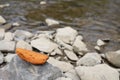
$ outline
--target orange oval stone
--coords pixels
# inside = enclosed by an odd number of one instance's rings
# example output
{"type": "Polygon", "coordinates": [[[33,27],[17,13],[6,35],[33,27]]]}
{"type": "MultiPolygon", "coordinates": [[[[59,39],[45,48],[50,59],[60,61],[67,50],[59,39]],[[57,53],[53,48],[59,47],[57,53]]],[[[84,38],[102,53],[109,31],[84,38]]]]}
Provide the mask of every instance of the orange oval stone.
{"type": "Polygon", "coordinates": [[[41,53],[38,53],[33,51],[20,48],[17,48],[16,51],[17,55],[22,59],[33,64],[43,64],[47,61],[48,57],[49,56],[41,53]]]}

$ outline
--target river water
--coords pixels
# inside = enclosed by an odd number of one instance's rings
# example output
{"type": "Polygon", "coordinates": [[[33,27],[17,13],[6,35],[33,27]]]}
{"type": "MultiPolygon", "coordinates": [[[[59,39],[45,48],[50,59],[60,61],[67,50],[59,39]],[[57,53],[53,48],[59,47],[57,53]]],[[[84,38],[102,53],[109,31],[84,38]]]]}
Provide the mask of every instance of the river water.
{"type": "Polygon", "coordinates": [[[40,5],[40,1],[42,0],[0,0],[0,4],[4,4],[9,3],[10,5],[11,6],[0,9],[0,14],[6,18],[7,22],[18,22],[22,25],[19,27],[15,27],[11,29],[11,31],[15,31],[17,29],[22,29],[31,31],[42,30],[54,30],[57,28],[65,26],[71,26],[80,32],[78,33],[84,36],[84,41],[85,41],[90,49],[93,50],[97,40],[100,39],[110,39],[110,41],[104,48],[103,52],[120,49],[120,7],[120,0],[46,0],[48,4],[44,5],[40,5]],[[53,18],[53,19],[61,21],[65,23],[60,26],[49,27],[45,25],[45,19],[48,18],[53,18]]]}

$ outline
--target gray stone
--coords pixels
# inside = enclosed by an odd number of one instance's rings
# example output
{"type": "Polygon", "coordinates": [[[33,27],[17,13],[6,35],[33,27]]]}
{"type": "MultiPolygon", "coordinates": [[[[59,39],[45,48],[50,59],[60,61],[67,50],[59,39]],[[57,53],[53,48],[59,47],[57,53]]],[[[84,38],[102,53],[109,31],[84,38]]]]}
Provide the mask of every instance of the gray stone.
{"type": "Polygon", "coordinates": [[[0,64],[2,64],[4,60],[3,61],[4,56],[3,53],[0,52],[0,64]]]}
{"type": "Polygon", "coordinates": [[[62,51],[58,48],[56,49],[51,53],[49,54],[53,56],[56,55],[63,55],[62,51]]]}
{"type": "Polygon", "coordinates": [[[105,64],[100,64],[92,67],[80,66],[75,68],[75,69],[81,80],[119,80],[119,74],[117,70],[105,64]]]}
{"type": "Polygon", "coordinates": [[[46,1],[42,1],[41,0],[40,5],[44,5],[48,3],[46,1]]]}
{"type": "Polygon", "coordinates": [[[49,63],[53,65],[54,66],[58,67],[62,72],[66,72],[74,68],[73,65],[72,65],[69,63],[63,61],[59,61],[51,57],[49,57],[48,62],[49,63]]]}
{"type": "Polygon", "coordinates": [[[25,40],[30,38],[34,35],[33,34],[27,31],[23,30],[17,30],[14,32],[15,36],[15,40],[18,40],[16,41],[21,40],[25,40]]]}
{"type": "Polygon", "coordinates": [[[58,45],[55,43],[46,38],[40,37],[42,38],[36,39],[31,41],[31,45],[35,48],[41,51],[45,52],[50,53],[54,50],[58,48],[58,45]]]}
{"type": "Polygon", "coordinates": [[[12,26],[17,27],[21,26],[20,25],[18,22],[14,22],[12,25],[12,26]]]}
{"type": "Polygon", "coordinates": [[[47,63],[46,63],[42,65],[33,65],[29,63],[24,61],[17,56],[12,59],[12,60],[7,66],[0,70],[0,80],[53,80],[57,79],[57,78],[62,76],[62,75],[61,71],[57,68],[52,66],[51,64],[47,63]]]}
{"type": "Polygon", "coordinates": [[[78,75],[74,69],[73,69],[69,71],[64,74],[65,76],[72,79],[73,80],[80,80],[79,76],[78,75]]]}
{"type": "Polygon", "coordinates": [[[67,50],[71,50],[72,52],[73,48],[72,46],[67,44],[60,40],[57,40],[57,44],[59,45],[60,49],[67,50]]]}
{"type": "Polygon", "coordinates": [[[11,41],[13,40],[14,36],[14,34],[10,32],[6,32],[5,35],[5,36],[4,40],[11,41]]]}
{"type": "Polygon", "coordinates": [[[4,61],[8,63],[12,60],[12,58],[16,56],[16,54],[8,53],[7,56],[4,57],[4,61]]]}
{"type": "Polygon", "coordinates": [[[16,45],[16,48],[21,48],[29,50],[32,50],[32,46],[26,42],[22,40],[20,41],[18,41],[16,45]]]}
{"type": "Polygon", "coordinates": [[[73,80],[70,78],[60,77],[55,80],[73,80]]]}
{"type": "Polygon", "coordinates": [[[7,41],[4,40],[0,41],[1,46],[0,44],[0,51],[5,52],[14,52],[15,50],[16,43],[13,41],[7,41]]]}
{"type": "Polygon", "coordinates": [[[11,5],[7,3],[8,4],[1,4],[0,7],[1,8],[7,7],[11,5]]]}
{"type": "Polygon", "coordinates": [[[100,55],[97,53],[87,53],[86,55],[81,58],[77,61],[77,66],[81,66],[79,65],[84,66],[93,66],[101,63],[102,60],[100,55]]]}
{"type": "Polygon", "coordinates": [[[74,42],[73,44],[73,48],[75,52],[79,53],[80,52],[87,52],[88,50],[86,44],[78,37],[77,37],[74,42]]]}
{"type": "Polygon", "coordinates": [[[48,18],[44,21],[46,22],[48,26],[57,25],[59,25],[59,22],[53,19],[48,18]]]}
{"type": "Polygon", "coordinates": [[[97,40],[97,45],[100,46],[104,46],[105,44],[105,42],[100,39],[97,40]]]}
{"type": "Polygon", "coordinates": [[[1,41],[4,37],[5,33],[5,29],[0,29],[0,39],[1,41]]]}
{"type": "Polygon", "coordinates": [[[72,44],[78,33],[78,32],[70,27],[67,27],[58,29],[57,30],[55,38],[58,43],[58,40],[60,40],[64,42],[65,43],[72,44]]]}
{"type": "Polygon", "coordinates": [[[77,61],[78,59],[77,55],[72,51],[66,50],[64,50],[64,51],[66,55],[70,60],[77,61]]]}
{"type": "Polygon", "coordinates": [[[6,23],[6,21],[0,14],[0,24],[2,24],[6,23]]]}
{"type": "Polygon", "coordinates": [[[107,52],[105,55],[107,60],[112,64],[117,67],[120,67],[120,50],[116,51],[107,52]]]}

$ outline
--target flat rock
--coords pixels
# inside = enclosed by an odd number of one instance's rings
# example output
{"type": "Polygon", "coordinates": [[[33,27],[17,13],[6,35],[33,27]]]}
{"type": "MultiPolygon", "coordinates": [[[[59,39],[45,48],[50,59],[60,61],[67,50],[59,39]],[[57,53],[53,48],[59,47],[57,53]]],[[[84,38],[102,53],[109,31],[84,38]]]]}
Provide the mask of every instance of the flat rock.
{"type": "Polygon", "coordinates": [[[0,52],[0,64],[4,63],[3,62],[3,60],[4,56],[3,53],[0,52]]]}
{"type": "Polygon", "coordinates": [[[112,64],[117,67],[120,67],[120,50],[116,51],[107,52],[105,55],[106,59],[112,64]]]}
{"type": "Polygon", "coordinates": [[[12,59],[12,60],[7,66],[0,70],[0,80],[53,80],[57,79],[57,78],[62,76],[62,74],[60,70],[56,67],[53,67],[51,64],[47,63],[43,64],[45,65],[33,65],[29,63],[24,61],[17,56],[12,59]]]}
{"type": "Polygon", "coordinates": [[[14,34],[10,32],[6,32],[5,35],[4,40],[11,41],[13,40],[14,36],[14,34]]]}
{"type": "Polygon", "coordinates": [[[1,42],[0,40],[0,44],[2,44],[0,47],[0,51],[5,52],[14,52],[15,50],[16,43],[13,41],[8,41],[2,40],[1,42]]]}
{"type": "Polygon", "coordinates": [[[50,53],[57,48],[58,48],[58,45],[55,43],[46,38],[41,38],[33,40],[32,39],[31,44],[32,46],[37,49],[44,52],[50,53]]]}
{"type": "Polygon", "coordinates": [[[46,22],[48,26],[57,25],[59,25],[59,22],[53,19],[48,18],[44,21],[46,22]]]}
{"type": "Polygon", "coordinates": [[[75,42],[74,40],[73,47],[74,51],[78,53],[81,52],[87,52],[88,50],[86,44],[78,37],[76,37],[75,42]]]}
{"type": "Polygon", "coordinates": [[[65,43],[72,44],[78,33],[77,31],[70,27],[67,27],[63,28],[57,29],[56,36],[55,37],[56,41],[60,40],[64,42],[65,43]]]}
{"type": "Polygon", "coordinates": [[[26,42],[22,40],[20,41],[18,41],[16,45],[16,48],[21,48],[29,50],[32,50],[32,46],[26,42]]]}
{"type": "Polygon", "coordinates": [[[81,80],[119,80],[119,74],[117,70],[105,64],[101,64],[91,67],[81,66],[75,68],[77,69],[75,69],[81,80]]]}
{"type": "Polygon", "coordinates": [[[13,59],[14,56],[15,58],[16,54],[8,53],[7,56],[4,57],[4,61],[8,63],[13,59]]]}
{"type": "Polygon", "coordinates": [[[1,27],[0,32],[0,39],[1,41],[4,37],[5,33],[5,29],[2,29],[1,27]]]}
{"type": "Polygon", "coordinates": [[[54,66],[58,67],[62,72],[66,72],[72,69],[73,69],[73,65],[72,65],[69,63],[63,61],[59,61],[51,57],[48,59],[48,63],[52,64],[54,66]]]}
{"type": "Polygon", "coordinates": [[[0,24],[2,24],[6,23],[6,21],[0,14],[0,24]]]}
{"type": "Polygon", "coordinates": [[[66,55],[70,60],[77,61],[78,59],[77,55],[72,51],[66,50],[64,50],[64,51],[66,55]]]}
{"type": "Polygon", "coordinates": [[[88,53],[85,55],[77,61],[77,66],[93,66],[101,63],[102,60],[100,55],[97,53],[88,53]]]}
{"type": "Polygon", "coordinates": [[[25,40],[30,38],[34,35],[33,34],[27,31],[23,30],[17,30],[14,32],[15,36],[15,40],[25,40]]]}
{"type": "Polygon", "coordinates": [[[79,76],[78,75],[74,69],[73,69],[69,71],[64,74],[65,76],[72,79],[73,80],[80,80],[79,76]]]}

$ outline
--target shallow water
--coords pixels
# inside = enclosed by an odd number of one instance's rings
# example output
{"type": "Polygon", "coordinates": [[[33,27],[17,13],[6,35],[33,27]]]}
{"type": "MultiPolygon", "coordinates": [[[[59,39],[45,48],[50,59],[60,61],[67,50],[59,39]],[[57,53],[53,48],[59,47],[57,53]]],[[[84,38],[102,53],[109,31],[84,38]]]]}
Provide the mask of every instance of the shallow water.
{"type": "MultiPolygon", "coordinates": [[[[17,29],[23,29],[31,31],[42,30],[53,30],[62,26],[49,27],[44,24],[45,19],[48,18],[52,18],[61,21],[65,22],[67,26],[71,26],[79,31],[79,34],[83,35],[84,38],[86,43],[88,44],[89,48],[93,49],[93,48],[96,44],[97,39],[109,39],[112,41],[105,47],[105,51],[114,50],[120,49],[120,8],[120,0],[78,0],[47,0],[47,4],[45,5],[41,5],[39,4],[41,0],[0,0],[1,5],[2,4],[9,3],[10,5],[10,7],[5,7],[7,8],[0,9],[0,14],[4,16],[7,20],[9,22],[13,22],[17,21],[17,22],[21,23],[21,26],[12,28],[11,31],[13,31],[17,29]]],[[[61,25],[64,26],[66,25],[61,25]]]]}

